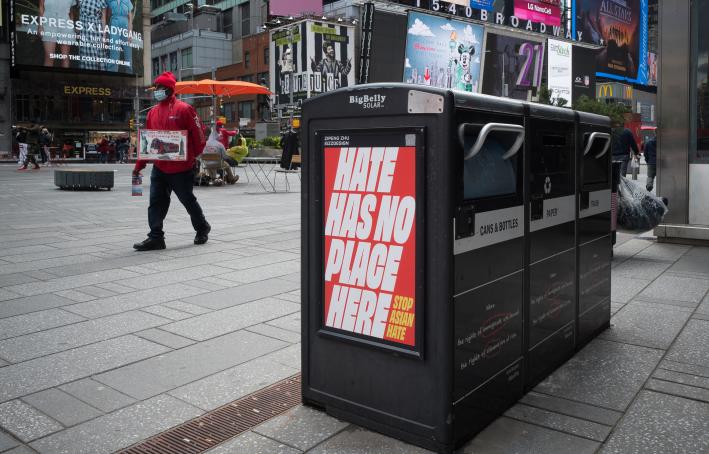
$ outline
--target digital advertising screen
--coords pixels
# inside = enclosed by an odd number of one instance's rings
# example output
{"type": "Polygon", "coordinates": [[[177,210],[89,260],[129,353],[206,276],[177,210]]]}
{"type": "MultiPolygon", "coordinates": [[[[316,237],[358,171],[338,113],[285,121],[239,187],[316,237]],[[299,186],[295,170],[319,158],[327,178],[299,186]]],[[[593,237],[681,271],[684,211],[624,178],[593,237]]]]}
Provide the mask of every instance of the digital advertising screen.
{"type": "Polygon", "coordinates": [[[547,80],[548,87],[551,92],[551,98],[555,100],[562,98],[567,101],[567,105],[571,105],[572,97],[572,55],[573,47],[570,42],[548,39],[547,80]]]}
{"type": "Polygon", "coordinates": [[[485,58],[483,72],[482,93],[496,96],[500,96],[523,100],[528,100],[537,95],[543,77],[546,46],[543,36],[538,40],[527,38],[491,33],[487,33],[485,47],[485,58]]]}
{"type": "Polygon", "coordinates": [[[12,54],[13,66],[41,67],[104,72],[131,75],[143,75],[143,0],[23,0],[14,2],[12,54]]]}
{"type": "Polygon", "coordinates": [[[586,47],[578,46],[574,46],[572,50],[572,72],[573,76],[572,99],[574,102],[584,95],[591,99],[595,98],[596,77],[595,76],[596,72],[595,61],[597,50],[586,47]]]}
{"type": "Polygon", "coordinates": [[[579,33],[583,41],[599,45],[605,47],[596,55],[597,74],[601,76],[621,80],[642,84],[647,84],[648,74],[647,57],[648,47],[648,0],[579,0],[575,2],[574,23],[575,36],[579,33]]]}
{"type": "Polygon", "coordinates": [[[479,92],[480,70],[484,31],[483,26],[416,12],[410,12],[408,18],[405,60],[404,65],[404,82],[454,89],[470,92],[479,92]]]}
{"type": "Polygon", "coordinates": [[[561,0],[514,0],[514,15],[519,18],[539,23],[543,23],[550,26],[561,26],[561,0]]]}

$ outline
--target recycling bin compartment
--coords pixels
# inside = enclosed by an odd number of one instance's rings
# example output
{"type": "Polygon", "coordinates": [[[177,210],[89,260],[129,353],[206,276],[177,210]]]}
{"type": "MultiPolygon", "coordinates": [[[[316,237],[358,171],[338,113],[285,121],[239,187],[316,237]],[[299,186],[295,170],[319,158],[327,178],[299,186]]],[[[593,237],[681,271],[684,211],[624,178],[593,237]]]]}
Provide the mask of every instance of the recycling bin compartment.
{"type": "Polygon", "coordinates": [[[611,264],[612,254],[612,221],[611,217],[612,205],[611,190],[612,186],[610,120],[606,117],[578,112],[577,148],[578,170],[577,177],[578,189],[577,250],[579,272],[578,277],[578,297],[577,348],[581,347],[610,325],[610,319],[611,264]]]}
{"type": "Polygon", "coordinates": [[[539,107],[513,100],[407,84],[372,84],[340,89],[308,100],[303,104],[302,265],[302,393],[304,403],[319,407],[334,416],[435,451],[450,452],[467,441],[517,401],[528,386],[541,379],[573,352],[577,329],[575,296],[577,287],[575,166],[576,118],[571,110],[539,107]]]}
{"type": "Polygon", "coordinates": [[[575,200],[575,139],[576,117],[572,110],[530,103],[527,133],[528,148],[527,159],[527,196],[528,212],[527,269],[526,317],[527,387],[531,388],[573,354],[575,349],[576,299],[575,200]]]}

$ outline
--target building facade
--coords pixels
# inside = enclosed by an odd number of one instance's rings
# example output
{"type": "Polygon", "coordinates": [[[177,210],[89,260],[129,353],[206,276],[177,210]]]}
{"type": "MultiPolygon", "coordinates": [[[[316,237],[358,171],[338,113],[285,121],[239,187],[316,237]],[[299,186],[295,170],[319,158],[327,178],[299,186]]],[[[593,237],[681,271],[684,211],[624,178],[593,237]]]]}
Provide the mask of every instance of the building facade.
{"type": "Polygon", "coordinates": [[[668,241],[709,240],[709,78],[707,68],[709,64],[709,31],[705,25],[709,20],[709,0],[679,0],[675,2],[659,2],[659,53],[658,100],[659,104],[658,123],[658,193],[669,199],[670,210],[665,218],[665,222],[656,229],[657,236],[668,241]]]}

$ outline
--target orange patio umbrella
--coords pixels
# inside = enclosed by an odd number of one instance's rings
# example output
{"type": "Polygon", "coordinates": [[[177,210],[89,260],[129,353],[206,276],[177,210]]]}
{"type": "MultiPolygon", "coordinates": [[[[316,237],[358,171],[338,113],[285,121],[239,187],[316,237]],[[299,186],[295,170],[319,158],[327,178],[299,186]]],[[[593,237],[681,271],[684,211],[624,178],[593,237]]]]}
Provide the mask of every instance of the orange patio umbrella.
{"type": "Polygon", "coordinates": [[[272,94],[266,87],[253,83],[242,81],[223,81],[205,79],[194,81],[181,81],[176,83],[175,94],[201,94],[217,96],[231,96],[255,94],[271,95],[272,94]]]}

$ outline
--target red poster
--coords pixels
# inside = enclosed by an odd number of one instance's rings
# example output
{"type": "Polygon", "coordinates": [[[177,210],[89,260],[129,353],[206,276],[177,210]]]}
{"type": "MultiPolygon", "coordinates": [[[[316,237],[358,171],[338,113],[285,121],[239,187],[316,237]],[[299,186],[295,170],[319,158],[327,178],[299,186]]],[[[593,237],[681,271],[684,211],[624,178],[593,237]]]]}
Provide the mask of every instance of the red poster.
{"type": "MultiPolygon", "coordinates": [[[[324,313],[324,325],[341,331],[415,347],[416,306],[416,146],[382,146],[382,136],[369,141],[366,136],[360,138],[354,147],[350,136],[325,136],[324,141],[324,313]]],[[[414,135],[407,135],[406,143],[410,143],[414,135]]],[[[396,139],[387,143],[398,143],[396,139]]]]}

